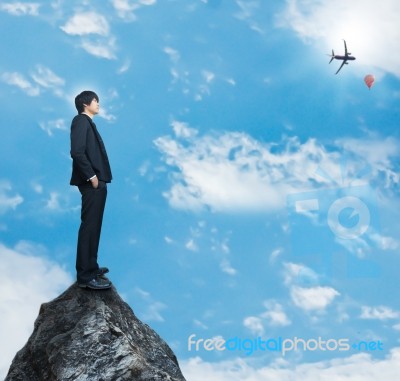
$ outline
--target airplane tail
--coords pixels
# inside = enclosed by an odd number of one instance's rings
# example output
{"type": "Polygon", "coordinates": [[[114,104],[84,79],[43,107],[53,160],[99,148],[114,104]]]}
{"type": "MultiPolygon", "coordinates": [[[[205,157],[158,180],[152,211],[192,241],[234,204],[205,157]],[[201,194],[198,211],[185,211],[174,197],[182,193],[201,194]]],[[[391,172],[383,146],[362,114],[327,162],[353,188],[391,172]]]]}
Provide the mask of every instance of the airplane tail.
{"type": "Polygon", "coordinates": [[[332,55],[328,54],[328,56],[332,57],[331,58],[329,62],[329,65],[331,63],[335,56],[334,51],[332,48],[332,55]]]}

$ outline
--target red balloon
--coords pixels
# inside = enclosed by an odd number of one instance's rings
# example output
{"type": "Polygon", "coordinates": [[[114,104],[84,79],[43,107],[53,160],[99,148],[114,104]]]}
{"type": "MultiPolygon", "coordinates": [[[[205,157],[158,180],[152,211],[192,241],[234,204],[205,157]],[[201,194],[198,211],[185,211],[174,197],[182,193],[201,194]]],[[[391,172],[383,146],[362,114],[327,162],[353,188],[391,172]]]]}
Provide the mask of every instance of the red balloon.
{"type": "Polygon", "coordinates": [[[368,87],[370,89],[373,84],[375,80],[374,76],[370,74],[369,74],[365,76],[364,81],[368,87]]]}

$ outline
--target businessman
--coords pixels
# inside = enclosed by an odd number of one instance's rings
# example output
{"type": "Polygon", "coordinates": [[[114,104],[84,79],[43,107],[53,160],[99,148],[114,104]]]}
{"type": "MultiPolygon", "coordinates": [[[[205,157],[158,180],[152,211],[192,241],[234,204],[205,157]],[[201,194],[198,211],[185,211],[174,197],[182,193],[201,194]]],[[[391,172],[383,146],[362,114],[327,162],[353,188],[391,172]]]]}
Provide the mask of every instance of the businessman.
{"type": "Polygon", "coordinates": [[[106,289],[111,287],[111,283],[105,275],[109,270],[105,267],[98,267],[98,252],[103,216],[107,194],[107,183],[111,183],[112,177],[110,165],[104,144],[93,120],[94,116],[99,113],[99,97],[92,91],[84,91],[75,97],[75,104],[78,114],[73,119],[71,125],[71,142],[72,172],[70,184],[78,187],[81,194],[81,222],[78,235],[76,264],[77,278],[78,285],[83,288],[97,289],[106,289]]]}

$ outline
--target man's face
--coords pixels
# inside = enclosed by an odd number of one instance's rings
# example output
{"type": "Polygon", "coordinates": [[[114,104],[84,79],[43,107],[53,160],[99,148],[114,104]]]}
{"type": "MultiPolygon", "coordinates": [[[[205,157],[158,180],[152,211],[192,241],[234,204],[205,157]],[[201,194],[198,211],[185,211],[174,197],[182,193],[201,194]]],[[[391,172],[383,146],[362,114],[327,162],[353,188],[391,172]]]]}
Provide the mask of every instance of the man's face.
{"type": "Polygon", "coordinates": [[[99,113],[99,105],[98,101],[94,98],[89,105],[84,105],[85,107],[84,112],[92,116],[93,116],[99,113]]]}

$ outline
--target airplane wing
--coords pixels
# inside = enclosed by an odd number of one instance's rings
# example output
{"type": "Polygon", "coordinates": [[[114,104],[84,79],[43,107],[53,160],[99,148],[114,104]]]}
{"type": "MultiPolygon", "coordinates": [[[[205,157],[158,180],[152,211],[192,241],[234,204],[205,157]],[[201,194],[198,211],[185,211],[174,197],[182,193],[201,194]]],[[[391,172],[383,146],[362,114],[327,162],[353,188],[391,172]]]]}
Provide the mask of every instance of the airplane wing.
{"type": "Polygon", "coordinates": [[[349,55],[348,54],[346,42],[347,41],[343,40],[344,42],[345,52],[345,56],[349,55]]]}
{"type": "Polygon", "coordinates": [[[347,60],[344,60],[339,68],[335,74],[339,74],[338,73],[344,65],[345,63],[346,65],[347,60]]]}

